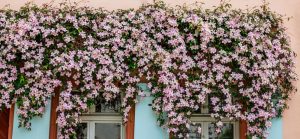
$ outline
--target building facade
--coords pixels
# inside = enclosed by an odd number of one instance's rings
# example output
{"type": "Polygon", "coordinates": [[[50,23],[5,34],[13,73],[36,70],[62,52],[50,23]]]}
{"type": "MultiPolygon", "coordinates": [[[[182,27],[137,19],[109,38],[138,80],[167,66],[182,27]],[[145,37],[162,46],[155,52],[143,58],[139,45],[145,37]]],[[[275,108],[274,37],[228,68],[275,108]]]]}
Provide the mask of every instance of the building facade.
{"type": "MultiPolygon", "coordinates": [[[[77,132],[78,134],[78,138],[87,139],[112,139],[116,138],[123,139],[168,139],[169,137],[167,131],[157,125],[156,120],[156,116],[149,105],[152,101],[152,97],[144,97],[140,101],[130,113],[128,125],[124,126],[122,124],[122,117],[117,114],[118,108],[118,104],[112,104],[104,108],[101,104],[101,100],[99,100],[99,104],[92,107],[88,113],[81,116],[82,122],[77,132]]],[[[30,131],[22,128],[18,128],[18,117],[16,113],[16,109],[12,108],[4,111],[0,114],[0,139],[57,139],[57,130],[55,122],[56,118],[55,110],[58,104],[58,97],[53,97],[47,107],[46,112],[42,118],[37,117],[32,120],[32,130],[30,131]]],[[[300,96],[299,91],[293,95],[289,103],[289,108],[284,113],[282,118],[274,119],[272,121],[272,126],[269,130],[269,134],[268,139],[299,139],[298,135],[300,131],[300,96]]],[[[300,0],[277,0],[275,1],[269,1],[271,9],[292,18],[291,20],[286,22],[286,26],[288,27],[288,32],[291,37],[291,41],[292,49],[299,55],[300,53],[300,48],[296,47],[300,45],[300,30],[299,26],[300,22],[300,0]]],[[[95,7],[103,7],[110,10],[117,9],[135,8],[146,2],[152,2],[149,0],[126,0],[122,1],[114,0],[91,0],[83,4],[95,7]]],[[[199,113],[199,115],[196,115],[191,119],[202,126],[202,135],[194,134],[190,136],[196,139],[200,138],[209,139],[217,139],[217,136],[210,132],[213,128],[210,123],[214,121],[207,116],[209,109],[203,107],[199,113]]],[[[246,139],[245,135],[246,131],[246,124],[242,121],[230,122],[224,121],[227,132],[222,132],[225,138],[232,139],[246,139]]],[[[236,8],[246,8],[247,6],[258,6],[262,4],[262,0],[254,0],[250,1],[246,0],[231,0],[230,3],[236,8]]],[[[17,9],[27,1],[15,0],[0,0],[0,6],[3,7],[8,4],[9,4],[12,9],[17,9]]],[[[171,5],[180,5],[184,3],[192,3],[197,0],[164,0],[171,5]]],[[[220,1],[202,0],[199,2],[204,2],[206,7],[210,7],[218,4],[220,1]]],[[[299,75],[300,71],[299,56],[296,59],[296,71],[299,75]]],[[[35,0],[34,2],[38,4],[46,3],[52,0],[35,0]]],[[[145,84],[139,84],[140,88],[149,93],[145,84]]],[[[295,83],[297,87],[300,86],[300,82],[299,81],[295,83]]]]}

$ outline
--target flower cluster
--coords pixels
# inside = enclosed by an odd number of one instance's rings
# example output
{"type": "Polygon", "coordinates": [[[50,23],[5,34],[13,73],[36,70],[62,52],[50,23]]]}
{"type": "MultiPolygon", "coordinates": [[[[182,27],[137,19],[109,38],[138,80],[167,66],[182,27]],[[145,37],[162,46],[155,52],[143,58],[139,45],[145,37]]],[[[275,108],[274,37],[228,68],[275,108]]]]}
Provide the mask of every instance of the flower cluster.
{"type": "Polygon", "coordinates": [[[107,101],[114,101],[122,95],[122,112],[126,123],[129,110],[137,101],[135,97],[141,93],[136,84],[143,82],[148,84],[154,98],[152,108],[157,113],[159,123],[173,135],[180,138],[188,138],[189,128],[192,123],[189,118],[207,101],[211,101],[211,117],[216,119],[216,133],[223,127],[222,118],[228,118],[235,120],[246,120],[248,125],[248,135],[255,137],[261,137],[266,136],[266,130],[270,125],[270,120],[279,115],[287,107],[286,102],[295,88],[292,83],[296,80],[293,61],[295,54],[289,47],[289,38],[283,25],[284,17],[269,10],[267,5],[251,10],[232,9],[229,4],[222,4],[214,9],[204,9],[199,6],[191,7],[179,6],[175,8],[169,7],[159,0],[153,4],[144,5],[136,9],[109,11],[63,4],[59,8],[50,5],[38,6],[29,4],[16,11],[7,9],[0,11],[0,108],[9,108],[13,102],[18,105],[19,125],[30,129],[30,120],[35,116],[42,116],[50,98],[56,91],[60,98],[59,105],[57,109],[58,114],[57,123],[59,131],[59,138],[73,138],[75,133],[74,129],[80,121],[80,114],[86,111],[96,97],[100,95],[107,101]]]}

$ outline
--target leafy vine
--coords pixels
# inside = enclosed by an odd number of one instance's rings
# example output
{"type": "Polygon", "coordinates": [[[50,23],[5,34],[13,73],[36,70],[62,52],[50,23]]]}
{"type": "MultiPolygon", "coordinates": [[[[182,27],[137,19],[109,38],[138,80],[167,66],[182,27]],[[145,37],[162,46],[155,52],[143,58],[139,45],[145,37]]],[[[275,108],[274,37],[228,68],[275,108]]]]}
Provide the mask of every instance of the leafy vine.
{"type": "Polygon", "coordinates": [[[95,9],[88,7],[80,7],[63,3],[58,7],[50,5],[37,6],[33,4],[27,4],[18,10],[4,9],[0,11],[0,105],[2,109],[11,107],[13,102],[18,106],[19,126],[30,129],[30,120],[36,116],[42,116],[50,98],[54,95],[55,89],[59,91],[60,102],[57,109],[58,115],[57,122],[60,138],[75,138],[75,128],[80,121],[80,115],[84,112],[94,103],[94,99],[100,95],[107,101],[113,101],[124,95],[122,102],[122,112],[126,123],[129,110],[137,101],[134,97],[142,93],[136,85],[141,82],[146,83],[154,98],[152,107],[157,114],[160,125],[177,138],[187,138],[192,123],[190,117],[209,99],[212,111],[211,116],[216,119],[216,132],[220,132],[223,125],[222,118],[228,118],[235,120],[246,120],[248,125],[248,135],[254,137],[265,137],[267,128],[271,126],[270,119],[280,115],[287,106],[286,102],[295,90],[293,83],[296,79],[294,60],[295,54],[289,46],[290,41],[283,23],[284,17],[270,10],[266,5],[250,10],[232,9],[230,4],[224,3],[213,9],[204,9],[199,5],[191,7],[184,6],[170,7],[161,1],[151,4],[147,4],[135,9],[109,11],[102,9],[95,9]]]}

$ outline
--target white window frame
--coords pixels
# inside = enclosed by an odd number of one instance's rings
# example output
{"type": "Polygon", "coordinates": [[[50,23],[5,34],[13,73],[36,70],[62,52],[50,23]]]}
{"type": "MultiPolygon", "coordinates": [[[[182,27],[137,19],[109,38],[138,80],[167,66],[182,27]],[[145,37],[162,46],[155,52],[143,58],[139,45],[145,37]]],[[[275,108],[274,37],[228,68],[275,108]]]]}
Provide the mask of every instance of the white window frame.
{"type": "MultiPolygon", "coordinates": [[[[202,124],[201,125],[201,139],[208,139],[209,135],[208,127],[210,123],[216,122],[216,119],[212,118],[209,113],[208,103],[209,101],[207,97],[205,103],[205,104],[201,106],[201,114],[193,114],[191,118],[192,123],[202,124]]],[[[233,139],[239,139],[239,121],[233,121],[228,118],[226,118],[222,119],[222,122],[225,123],[233,124],[233,139]]]]}
{"type": "Polygon", "coordinates": [[[99,113],[95,112],[95,107],[96,106],[92,105],[88,112],[81,115],[80,117],[81,121],[80,123],[87,123],[87,139],[95,139],[95,124],[98,123],[117,123],[121,125],[121,139],[125,139],[125,134],[126,134],[125,130],[125,126],[123,125],[122,116],[118,113],[99,113]]]}
{"type": "MultiPolygon", "coordinates": [[[[208,117],[210,115],[199,114],[199,116],[197,115],[198,116],[193,116],[191,119],[192,122],[194,123],[201,124],[201,130],[202,128],[201,134],[201,138],[204,139],[208,139],[209,135],[208,127],[210,123],[215,122],[217,121],[214,118],[208,117]]],[[[227,118],[225,118],[221,121],[224,123],[234,124],[233,125],[233,134],[234,138],[232,139],[239,139],[239,122],[237,121],[231,121],[227,118]]]]}

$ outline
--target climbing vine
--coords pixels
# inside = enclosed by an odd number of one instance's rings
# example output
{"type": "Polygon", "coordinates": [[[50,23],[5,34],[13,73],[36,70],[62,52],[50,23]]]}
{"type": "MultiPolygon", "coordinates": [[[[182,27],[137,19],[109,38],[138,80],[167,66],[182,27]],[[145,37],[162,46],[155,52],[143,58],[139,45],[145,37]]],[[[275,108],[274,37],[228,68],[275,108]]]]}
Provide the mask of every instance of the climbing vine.
{"type": "Polygon", "coordinates": [[[223,125],[222,118],[228,118],[234,120],[247,120],[248,134],[253,137],[265,137],[267,128],[271,126],[271,119],[280,115],[287,106],[286,102],[295,90],[293,83],[296,79],[294,68],[294,60],[295,54],[290,47],[290,41],[283,23],[285,17],[270,10],[266,4],[258,8],[244,10],[231,8],[231,4],[223,3],[214,9],[204,9],[199,5],[170,7],[160,1],[151,4],[147,4],[135,9],[108,11],[104,9],[96,9],[88,7],[81,7],[64,3],[57,7],[50,5],[37,6],[33,4],[27,4],[18,10],[4,9],[0,10],[0,105],[2,109],[11,107],[14,102],[17,106],[17,112],[19,119],[19,126],[31,129],[30,120],[34,117],[43,115],[49,100],[54,94],[56,89],[59,93],[59,101],[57,122],[59,138],[75,138],[75,128],[80,121],[80,115],[84,112],[93,104],[96,97],[101,96],[107,101],[116,101],[120,96],[124,96],[122,102],[122,113],[126,124],[129,110],[137,101],[136,96],[144,93],[137,87],[137,83],[146,83],[154,98],[152,108],[157,115],[160,125],[177,138],[187,138],[192,124],[190,117],[207,101],[211,102],[211,117],[216,119],[216,132],[220,132],[223,125]]]}

